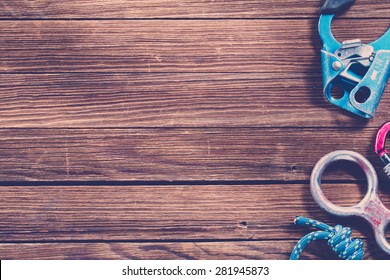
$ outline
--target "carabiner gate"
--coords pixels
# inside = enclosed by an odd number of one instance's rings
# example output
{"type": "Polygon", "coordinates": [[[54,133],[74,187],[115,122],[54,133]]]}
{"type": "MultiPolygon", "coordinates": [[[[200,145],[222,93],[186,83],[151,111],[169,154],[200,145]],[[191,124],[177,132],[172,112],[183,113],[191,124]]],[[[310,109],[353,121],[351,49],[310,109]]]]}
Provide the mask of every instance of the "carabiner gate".
{"type": "Polygon", "coordinates": [[[321,52],[323,79],[324,94],[329,102],[346,110],[365,118],[372,118],[378,106],[388,80],[390,76],[390,27],[384,35],[377,40],[368,44],[364,44],[358,39],[345,41],[341,43],[333,36],[331,29],[331,24],[335,14],[346,9],[355,3],[353,0],[327,0],[321,10],[322,14],[319,21],[319,31],[323,44],[321,52]],[[342,89],[344,93],[341,98],[333,97],[330,90],[335,87],[342,89]]]}
{"type": "Polygon", "coordinates": [[[384,164],[385,165],[384,170],[388,177],[390,178],[390,157],[388,153],[385,148],[386,137],[390,130],[390,122],[387,122],[378,130],[375,143],[375,153],[379,156],[381,160],[384,164]]]}

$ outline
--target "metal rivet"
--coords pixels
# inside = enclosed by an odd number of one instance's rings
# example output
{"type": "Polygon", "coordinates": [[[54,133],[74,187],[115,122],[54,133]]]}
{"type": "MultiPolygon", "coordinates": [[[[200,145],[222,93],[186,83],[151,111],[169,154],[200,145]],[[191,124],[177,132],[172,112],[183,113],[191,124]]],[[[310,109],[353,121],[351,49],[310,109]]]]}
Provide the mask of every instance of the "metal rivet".
{"type": "Polygon", "coordinates": [[[333,70],[337,71],[341,69],[342,67],[342,63],[338,61],[336,61],[332,63],[332,66],[333,70]]]}

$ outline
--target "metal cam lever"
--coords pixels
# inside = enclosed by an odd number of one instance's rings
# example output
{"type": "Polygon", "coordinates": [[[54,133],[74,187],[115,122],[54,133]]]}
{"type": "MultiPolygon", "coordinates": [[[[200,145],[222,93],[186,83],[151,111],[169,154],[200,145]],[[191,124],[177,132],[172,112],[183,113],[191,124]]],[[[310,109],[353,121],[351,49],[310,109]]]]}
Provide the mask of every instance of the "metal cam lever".
{"type": "Polygon", "coordinates": [[[331,24],[335,15],[341,9],[345,9],[354,3],[354,1],[327,0],[322,10],[322,14],[319,21],[319,32],[323,43],[323,47],[321,52],[324,94],[329,102],[346,110],[365,118],[371,118],[376,111],[388,80],[390,76],[390,27],[384,35],[374,42],[367,44],[363,44],[359,39],[346,41],[341,43],[336,40],[331,31],[331,24]],[[343,92],[343,96],[339,98],[332,96],[331,92],[333,87],[339,87],[343,92]]]}

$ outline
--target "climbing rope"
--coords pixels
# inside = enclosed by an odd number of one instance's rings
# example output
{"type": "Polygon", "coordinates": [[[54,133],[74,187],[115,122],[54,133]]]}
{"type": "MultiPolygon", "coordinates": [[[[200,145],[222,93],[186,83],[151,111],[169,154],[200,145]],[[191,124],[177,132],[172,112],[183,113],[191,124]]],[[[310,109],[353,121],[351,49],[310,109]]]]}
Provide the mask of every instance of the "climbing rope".
{"type": "Polygon", "coordinates": [[[364,254],[363,245],[364,245],[362,240],[358,238],[356,239],[351,238],[352,231],[349,227],[345,227],[345,228],[340,225],[336,225],[335,227],[331,227],[324,223],[311,219],[304,217],[296,217],[294,221],[295,224],[300,225],[310,226],[320,230],[320,231],[313,232],[306,235],[298,241],[293,250],[290,257],[290,260],[298,260],[302,252],[311,241],[318,240],[328,240],[328,244],[338,255],[340,259],[347,260],[361,260],[364,254]]]}

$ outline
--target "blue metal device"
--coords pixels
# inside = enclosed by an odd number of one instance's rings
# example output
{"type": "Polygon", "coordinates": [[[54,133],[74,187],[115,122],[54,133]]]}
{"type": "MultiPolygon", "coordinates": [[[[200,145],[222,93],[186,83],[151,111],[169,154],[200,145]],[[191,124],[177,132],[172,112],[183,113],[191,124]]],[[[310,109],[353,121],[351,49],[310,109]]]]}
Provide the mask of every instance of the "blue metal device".
{"type": "Polygon", "coordinates": [[[319,32],[323,45],[321,52],[323,81],[324,95],[330,103],[365,118],[372,118],[378,106],[385,89],[388,80],[390,76],[390,27],[384,35],[375,41],[368,44],[364,44],[358,39],[345,41],[341,43],[336,39],[332,33],[331,26],[335,14],[351,6],[355,1],[343,1],[327,0],[322,9],[319,21],[319,32]],[[331,94],[336,90],[342,92],[341,96],[336,96],[331,94]],[[326,7],[336,4],[336,8],[330,9],[326,7]]]}

